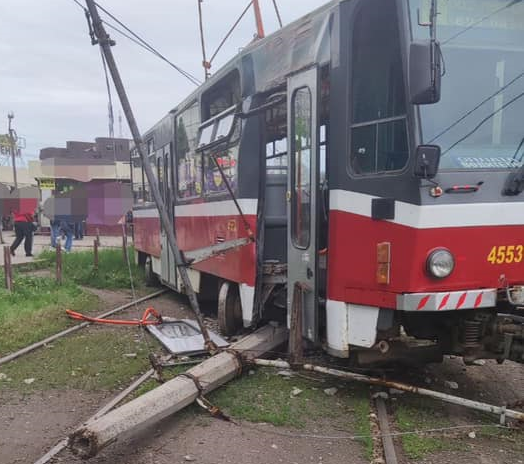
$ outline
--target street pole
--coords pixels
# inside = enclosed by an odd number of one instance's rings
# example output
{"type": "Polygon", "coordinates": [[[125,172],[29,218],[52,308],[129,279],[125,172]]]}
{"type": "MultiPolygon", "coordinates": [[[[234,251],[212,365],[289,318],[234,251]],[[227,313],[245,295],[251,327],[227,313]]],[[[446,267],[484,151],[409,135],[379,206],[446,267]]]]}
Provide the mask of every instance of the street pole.
{"type": "Polygon", "coordinates": [[[14,113],[9,111],[8,116],[8,129],[11,155],[12,159],[13,175],[13,180],[15,189],[17,189],[17,182],[16,159],[16,133],[12,127],[12,120],[14,117],[14,113]]]}
{"type": "Polygon", "coordinates": [[[94,0],[85,0],[90,15],[96,40],[92,36],[92,45],[99,44],[109,69],[134,141],[136,149],[140,156],[145,173],[153,195],[154,200],[159,212],[161,222],[166,233],[168,242],[174,257],[184,289],[197,320],[204,339],[206,350],[211,351],[216,350],[216,346],[210,338],[208,330],[204,324],[196,294],[191,283],[187,270],[187,265],[177,244],[173,224],[170,220],[155,177],[149,161],[143,149],[142,139],[120,75],[111,49],[114,44],[105,30],[103,23],[100,17],[94,0]]]}

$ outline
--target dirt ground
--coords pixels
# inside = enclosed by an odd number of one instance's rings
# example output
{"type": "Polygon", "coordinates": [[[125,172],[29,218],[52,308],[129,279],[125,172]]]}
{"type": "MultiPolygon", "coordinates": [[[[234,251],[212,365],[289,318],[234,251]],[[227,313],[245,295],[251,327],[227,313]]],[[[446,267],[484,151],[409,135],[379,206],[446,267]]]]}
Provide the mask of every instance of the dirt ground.
{"type": "MultiPolygon", "coordinates": [[[[200,464],[221,464],[232,463],[255,464],[279,463],[294,464],[320,464],[367,463],[362,444],[354,440],[339,437],[345,433],[330,425],[329,421],[313,424],[299,430],[262,424],[242,423],[238,425],[217,420],[204,415],[183,414],[177,417],[169,418],[133,437],[113,444],[89,462],[113,464],[171,464],[193,462],[200,464]]],[[[32,463],[114,396],[116,392],[100,392],[92,393],[72,390],[60,391],[53,390],[23,395],[15,393],[0,393],[0,464],[32,463]]],[[[491,361],[482,366],[466,366],[458,359],[446,359],[442,365],[434,365],[425,369],[401,374],[404,380],[411,380],[420,385],[430,382],[428,387],[494,404],[510,404],[524,397],[524,367],[510,362],[500,366],[491,361]],[[445,380],[456,381],[460,389],[451,391],[444,387],[445,380]]],[[[401,463],[439,464],[443,463],[524,464],[522,449],[504,441],[480,435],[476,438],[452,451],[442,451],[418,461],[410,461],[400,454],[401,463]]],[[[174,317],[190,317],[184,298],[169,293],[123,313],[120,317],[135,317],[151,304],[164,315],[174,317]]],[[[128,302],[131,298],[129,292],[96,291],[97,295],[104,300],[109,308],[128,302]]],[[[457,406],[445,406],[456,419],[456,423],[466,423],[479,418],[457,406]]],[[[67,452],[63,452],[52,462],[69,463],[82,462],[67,452]]]]}

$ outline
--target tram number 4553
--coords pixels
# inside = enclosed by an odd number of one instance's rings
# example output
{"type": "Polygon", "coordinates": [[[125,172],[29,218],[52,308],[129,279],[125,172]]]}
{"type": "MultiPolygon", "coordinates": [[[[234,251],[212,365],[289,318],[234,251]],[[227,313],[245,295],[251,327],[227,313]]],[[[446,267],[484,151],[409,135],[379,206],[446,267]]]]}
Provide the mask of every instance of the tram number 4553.
{"type": "Polygon", "coordinates": [[[504,264],[519,263],[524,260],[524,245],[511,245],[507,246],[494,246],[491,250],[486,260],[493,265],[498,264],[504,264]]]}

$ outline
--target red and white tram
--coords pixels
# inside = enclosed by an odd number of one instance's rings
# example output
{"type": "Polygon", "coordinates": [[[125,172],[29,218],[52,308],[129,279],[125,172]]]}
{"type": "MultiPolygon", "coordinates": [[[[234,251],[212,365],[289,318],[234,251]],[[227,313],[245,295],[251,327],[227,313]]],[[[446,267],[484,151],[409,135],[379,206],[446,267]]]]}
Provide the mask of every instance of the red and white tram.
{"type": "MultiPolygon", "coordinates": [[[[252,43],[145,134],[143,139],[198,294],[217,299],[222,330],[229,333],[270,318],[288,322],[294,294],[300,294],[304,337],[336,356],[352,358],[361,363],[402,359],[438,360],[444,353],[461,355],[468,362],[481,357],[524,362],[524,257],[524,171],[522,167],[524,96],[524,3],[495,0],[335,0],[262,40],[252,43]]],[[[138,261],[165,284],[183,293],[169,248],[138,159],[134,159],[134,237],[138,261]]]]}

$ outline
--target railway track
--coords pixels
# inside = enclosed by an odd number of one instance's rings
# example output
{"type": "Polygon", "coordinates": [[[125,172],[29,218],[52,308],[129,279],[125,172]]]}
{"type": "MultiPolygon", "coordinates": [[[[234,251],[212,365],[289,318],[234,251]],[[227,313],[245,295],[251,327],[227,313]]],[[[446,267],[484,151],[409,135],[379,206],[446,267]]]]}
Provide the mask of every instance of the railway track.
{"type": "MultiPolygon", "coordinates": [[[[40,341],[27,346],[17,351],[0,358],[0,365],[5,364],[24,355],[36,350],[58,339],[75,332],[87,327],[92,324],[90,322],[84,322],[57,333],[40,341]]],[[[103,319],[122,311],[135,305],[155,298],[167,292],[167,289],[163,289],[120,306],[97,316],[98,319],[103,319]]]]}

